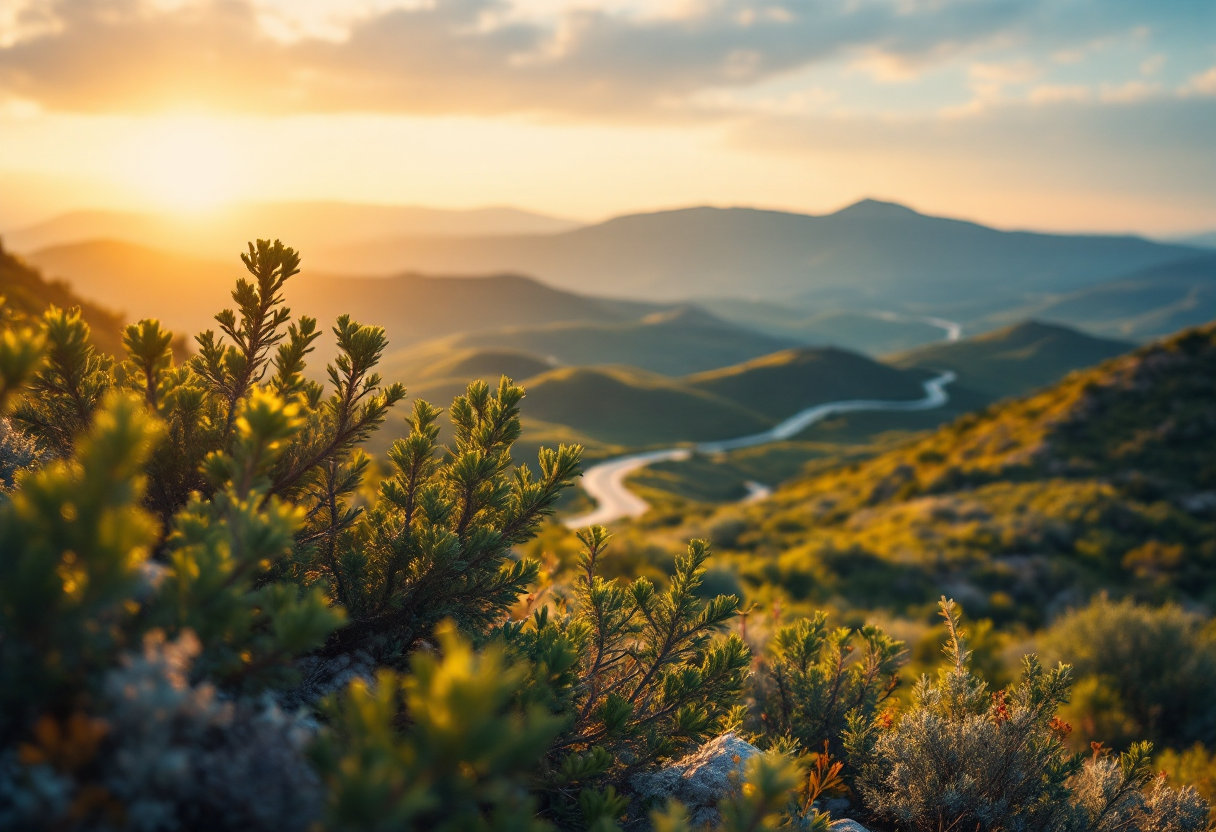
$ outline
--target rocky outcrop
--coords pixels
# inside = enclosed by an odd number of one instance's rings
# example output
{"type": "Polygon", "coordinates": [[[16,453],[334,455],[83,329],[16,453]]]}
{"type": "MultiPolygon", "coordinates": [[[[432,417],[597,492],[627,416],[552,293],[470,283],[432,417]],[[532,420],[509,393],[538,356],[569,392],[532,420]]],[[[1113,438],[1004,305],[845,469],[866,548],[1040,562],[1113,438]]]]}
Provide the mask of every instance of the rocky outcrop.
{"type": "Polygon", "coordinates": [[[655,772],[636,776],[631,783],[641,799],[660,805],[671,799],[679,800],[687,809],[693,825],[716,824],[719,819],[717,806],[720,801],[738,792],[747,761],[762,752],[731,731],[716,738],[695,751],[666,767],[655,772]]]}

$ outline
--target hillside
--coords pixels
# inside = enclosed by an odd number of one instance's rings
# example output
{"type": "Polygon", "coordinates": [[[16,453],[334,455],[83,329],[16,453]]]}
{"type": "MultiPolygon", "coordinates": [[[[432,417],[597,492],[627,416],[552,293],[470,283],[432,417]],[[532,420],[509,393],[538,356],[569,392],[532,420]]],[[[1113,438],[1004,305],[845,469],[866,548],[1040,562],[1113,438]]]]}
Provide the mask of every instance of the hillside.
{"type": "MultiPolygon", "coordinates": [[[[381,278],[332,276],[315,271],[305,250],[302,274],[292,280],[286,299],[297,313],[314,315],[327,327],[338,313],[348,313],[362,323],[385,326],[392,346],[397,348],[460,331],[541,324],[557,321],[621,321],[637,319],[660,308],[653,305],[589,297],[557,290],[530,279],[512,275],[466,278],[450,278],[405,274],[381,278]]],[[[95,241],[45,249],[27,258],[49,274],[68,280],[80,294],[125,312],[128,319],[156,316],[174,331],[194,333],[214,326],[212,315],[231,304],[229,294],[237,278],[247,275],[235,252],[226,263],[115,241],[95,241]]]]}
{"type": "Polygon", "coordinates": [[[770,421],[742,405],[695,389],[663,376],[625,367],[584,368],[572,367],[556,369],[527,381],[524,412],[529,419],[567,426],[598,441],[625,446],[641,446],[723,438],[755,432],[770,427],[770,421]]]}
{"type": "Polygon", "coordinates": [[[886,359],[894,367],[954,371],[958,376],[957,387],[977,392],[992,400],[1023,394],[1055,382],[1073,370],[1090,366],[1133,349],[1132,344],[1089,336],[1065,327],[1031,321],[956,342],[934,344],[886,359]]]}
{"type": "Polygon", "coordinates": [[[0,243],[0,292],[7,307],[26,317],[37,317],[51,304],[63,308],[80,307],[83,319],[90,325],[92,342],[101,350],[111,355],[125,356],[121,338],[122,317],[80,297],[64,282],[46,280],[39,271],[7,251],[0,243]]]}
{"type": "Polygon", "coordinates": [[[1035,316],[1043,320],[1058,321],[1101,335],[1142,341],[1162,337],[1186,327],[1199,325],[1211,319],[1216,312],[1216,255],[1209,254],[1155,266],[1054,299],[1033,308],[1035,316]]]}
{"type": "Polygon", "coordinates": [[[942,340],[946,334],[941,326],[931,324],[919,316],[907,316],[881,312],[849,311],[820,312],[799,303],[731,299],[701,299],[697,304],[726,321],[760,332],[812,346],[834,346],[867,354],[875,357],[908,350],[918,346],[942,340]]]}
{"type": "Polygon", "coordinates": [[[821,402],[868,398],[897,399],[918,399],[925,393],[916,376],[873,361],[855,353],[833,348],[804,348],[775,353],[741,364],[689,376],[684,381],[690,387],[745,405],[771,419],[778,421],[806,408],[821,402]]]}
{"type": "Polygon", "coordinates": [[[1052,388],[1026,398],[1001,403],[864,462],[805,477],[778,490],[772,499],[743,510],[731,508],[704,526],[729,519],[737,525],[732,536],[745,582],[779,588],[790,597],[868,609],[882,606],[913,615],[944,591],[959,599],[972,616],[1036,624],[1099,589],[1153,599],[1184,598],[1210,605],[1216,602],[1216,378],[1216,325],[1211,323],[1070,376],[1052,388]]]}
{"type": "Polygon", "coordinates": [[[394,235],[452,236],[555,233],[578,227],[579,223],[506,207],[459,210],[436,209],[423,207],[308,201],[276,203],[257,203],[232,206],[217,214],[184,216],[96,210],[69,212],[27,227],[8,230],[5,235],[11,249],[27,254],[48,247],[108,239],[209,259],[225,260],[241,250],[251,235],[277,238],[317,248],[356,244],[394,235]]]}
{"type": "Polygon", "coordinates": [[[1021,298],[1031,293],[1071,291],[1127,271],[1193,255],[1195,249],[1127,237],[1071,236],[999,231],[968,222],[926,216],[901,206],[867,200],[833,214],[817,216],[742,208],[721,209],[702,207],[620,217],[601,224],[556,234],[522,236],[451,238],[411,236],[335,248],[313,254],[322,265],[372,273],[408,269],[447,273],[475,273],[504,269],[522,271],[553,285],[577,291],[610,291],[613,295],[662,300],[708,297],[795,298],[838,306],[881,303],[885,305],[928,304],[963,308],[1001,298],[1021,298]]]}
{"type": "Polygon", "coordinates": [[[390,365],[413,366],[454,351],[472,349],[508,350],[527,353],[557,364],[570,366],[627,365],[670,376],[680,376],[733,364],[788,348],[791,341],[762,334],[731,324],[694,307],[683,307],[648,315],[639,320],[614,322],[606,318],[590,322],[562,322],[465,333],[424,345],[388,359],[390,365]]]}

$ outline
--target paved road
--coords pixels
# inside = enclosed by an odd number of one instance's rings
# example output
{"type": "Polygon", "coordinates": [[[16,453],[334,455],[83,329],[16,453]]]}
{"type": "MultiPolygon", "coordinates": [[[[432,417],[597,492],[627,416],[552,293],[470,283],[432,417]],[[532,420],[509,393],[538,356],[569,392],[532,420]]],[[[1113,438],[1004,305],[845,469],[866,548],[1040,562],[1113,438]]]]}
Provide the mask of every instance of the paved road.
{"type": "MultiPolygon", "coordinates": [[[[597,524],[603,525],[627,517],[639,517],[649,509],[649,504],[626,488],[623,482],[628,475],[655,462],[688,459],[693,450],[702,453],[717,453],[789,439],[816,423],[832,415],[864,411],[918,411],[934,409],[943,405],[949,400],[945,387],[956,379],[954,372],[946,372],[924,382],[925,397],[913,400],[850,400],[826,403],[805,409],[767,431],[733,439],[634,454],[607,460],[591,467],[584,473],[581,486],[596,502],[597,508],[590,512],[564,521],[568,527],[579,528],[597,524]]],[[[760,490],[766,487],[756,483],[748,483],[748,500],[762,499],[768,495],[760,490]]]]}

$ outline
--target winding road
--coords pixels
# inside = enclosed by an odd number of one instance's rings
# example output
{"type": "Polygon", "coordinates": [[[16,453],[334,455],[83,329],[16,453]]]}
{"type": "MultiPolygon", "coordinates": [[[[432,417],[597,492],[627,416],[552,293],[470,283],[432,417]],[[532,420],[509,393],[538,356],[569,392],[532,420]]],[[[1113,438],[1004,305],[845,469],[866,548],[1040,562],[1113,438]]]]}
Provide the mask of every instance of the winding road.
{"type": "MultiPolygon", "coordinates": [[[[949,398],[945,388],[955,379],[955,372],[945,372],[924,382],[925,397],[913,400],[849,400],[825,403],[808,408],[783,421],[768,431],[732,439],[633,454],[607,460],[591,467],[583,474],[581,486],[596,502],[597,508],[590,512],[564,521],[566,526],[573,528],[607,524],[625,517],[639,517],[649,509],[649,503],[626,489],[624,481],[631,473],[657,462],[688,459],[693,451],[709,454],[750,447],[792,438],[810,426],[832,415],[864,411],[922,411],[943,406],[949,398]]],[[[749,483],[747,501],[766,498],[765,487],[758,483],[749,483]]]]}

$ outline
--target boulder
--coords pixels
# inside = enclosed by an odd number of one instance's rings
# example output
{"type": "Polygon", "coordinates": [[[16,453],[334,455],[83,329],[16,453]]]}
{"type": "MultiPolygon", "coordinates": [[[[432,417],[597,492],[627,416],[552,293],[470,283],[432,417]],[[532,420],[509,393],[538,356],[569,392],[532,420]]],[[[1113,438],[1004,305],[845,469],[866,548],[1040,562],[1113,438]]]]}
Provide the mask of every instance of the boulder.
{"type": "Polygon", "coordinates": [[[686,807],[693,825],[716,824],[719,819],[717,807],[720,800],[738,792],[747,761],[762,752],[731,731],[716,738],[688,755],[660,770],[635,776],[631,782],[639,797],[660,806],[670,799],[678,800],[686,807]]]}
{"type": "Polygon", "coordinates": [[[831,832],[870,832],[867,828],[854,820],[846,818],[834,821],[830,824],[831,832]]]}

